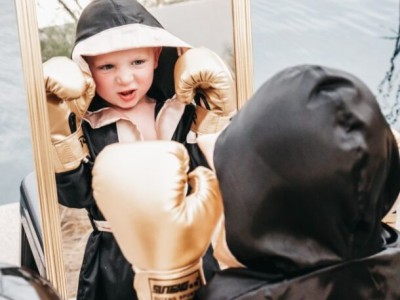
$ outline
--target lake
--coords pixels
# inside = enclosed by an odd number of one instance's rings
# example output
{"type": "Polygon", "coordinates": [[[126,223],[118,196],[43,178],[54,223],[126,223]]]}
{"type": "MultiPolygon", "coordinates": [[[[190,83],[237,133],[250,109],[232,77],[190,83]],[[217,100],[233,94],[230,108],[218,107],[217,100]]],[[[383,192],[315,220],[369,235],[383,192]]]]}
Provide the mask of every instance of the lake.
{"type": "Polygon", "coordinates": [[[30,172],[34,170],[33,155],[33,150],[31,145],[31,141],[27,103],[23,86],[23,79],[18,36],[15,9],[13,0],[2,0],[0,14],[0,38],[1,42],[0,55],[0,140],[0,204],[15,202],[19,201],[19,187],[22,179],[30,172]]]}
{"type": "Polygon", "coordinates": [[[381,84],[391,66],[391,61],[396,45],[396,38],[399,33],[399,0],[393,0],[282,0],[251,0],[255,88],[259,87],[266,79],[285,67],[307,63],[318,64],[343,69],[357,76],[367,84],[377,97],[383,111],[395,128],[400,129],[400,123],[396,111],[399,107],[399,100],[396,96],[400,83],[398,56],[394,61],[394,70],[390,87],[387,81],[381,84]]]}

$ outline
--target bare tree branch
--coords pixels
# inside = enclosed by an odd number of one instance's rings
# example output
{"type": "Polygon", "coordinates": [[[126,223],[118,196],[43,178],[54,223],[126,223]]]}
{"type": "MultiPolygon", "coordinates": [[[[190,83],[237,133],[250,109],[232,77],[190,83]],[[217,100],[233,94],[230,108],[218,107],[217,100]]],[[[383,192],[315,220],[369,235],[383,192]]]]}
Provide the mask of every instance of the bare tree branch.
{"type": "Polygon", "coordinates": [[[64,8],[68,14],[72,17],[75,22],[77,22],[78,18],[77,17],[67,4],[66,4],[64,0],[58,0],[58,1],[64,8]]]}
{"type": "Polygon", "coordinates": [[[391,105],[390,110],[385,116],[390,124],[394,124],[397,120],[399,116],[400,110],[400,85],[395,86],[395,81],[399,74],[399,70],[396,70],[396,66],[395,61],[400,53],[400,2],[399,0],[398,12],[399,10],[398,21],[398,25],[394,50],[391,58],[390,59],[390,64],[389,69],[386,73],[383,79],[378,86],[378,91],[382,96],[385,102],[389,101],[393,88],[396,88],[393,104],[391,105]]]}
{"type": "Polygon", "coordinates": [[[82,7],[79,0],[74,0],[74,1],[78,7],[80,11],[82,11],[82,7]]]}

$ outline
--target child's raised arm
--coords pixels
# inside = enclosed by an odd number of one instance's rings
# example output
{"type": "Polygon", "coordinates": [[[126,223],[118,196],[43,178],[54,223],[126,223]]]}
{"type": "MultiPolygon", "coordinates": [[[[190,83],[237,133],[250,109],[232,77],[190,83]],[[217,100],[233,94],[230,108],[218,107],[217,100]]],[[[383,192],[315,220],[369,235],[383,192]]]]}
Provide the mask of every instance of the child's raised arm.
{"type": "Polygon", "coordinates": [[[83,159],[88,156],[88,149],[83,136],[81,125],[81,121],[95,93],[95,85],[92,78],[80,70],[76,63],[66,57],[54,57],[43,64],[45,86],[47,98],[47,104],[49,116],[54,165],[56,174],[72,170],[78,167],[83,159]]]}
{"type": "Polygon", "coordinates": [[[236,93],[235,84],[231,72],[221,58],[214,52],[204,47],[188,49],[184,54],[179,57],[176,63],[174,72],[175,90],[178,100],[188,104],[194,101],[196,104],[196,120],[192,126],[192,130],[198,134],[206,134],[219,132],[226,127],[230,120],[236,112],[236,93]]]}

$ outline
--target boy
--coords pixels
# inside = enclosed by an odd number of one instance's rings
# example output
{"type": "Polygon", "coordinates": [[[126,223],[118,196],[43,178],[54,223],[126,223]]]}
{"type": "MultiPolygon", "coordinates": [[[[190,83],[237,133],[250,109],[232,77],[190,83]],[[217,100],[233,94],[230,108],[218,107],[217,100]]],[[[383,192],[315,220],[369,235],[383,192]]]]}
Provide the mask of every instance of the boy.
{"type": "MultiPolygon", "coordinates": [[[[163,29],[156,19],[134,0],[94,0],[84,10],[78,22],[76,40],[72,55],[75,64],[66,58],[56,58],[44,63],[44,69],[51,127],[51,135],[54,148],[54,158],[59,202],[67,207],[86,208],[94,230],[89,238],[85,252],[80,275],[77,299],[121,299],[136,299],[136,294],[133,288],[133,275],[132,267],[123,256],[112,234],[112,230],[95,203],[92,193],[91,183],[92,179],[91,170],[96,157],[106,145],[119,142],[132,142],[161,139],[174,140],[185,144],[191,154],[192,167],[206,162],[195,144],[187,144],[189,132],[195,116],[195,107],[172,99],[175,92],[174,85],[173,72],[178,52],[191,47],[163,29]]],[[[210,248],[204,259],[204,269],[207,278],[218,268],[210,248]]],[[[178,71],[178,77],[183,74],[178,71]]]]}
{"type": "Polygon", "coordinates": [[[220,260],[227,256],[225,263],[232,267],[216,274],[195,299],[311,299],[315,300],[340,299],[400,299],[400,255],[399,232],[381,221],[395,203],[400,191],[400,159],[396,140],[390,127],[383,115],[375,96],[361,80],[345,71],[317,65],[299,65],[282,70],[265,82],[216,140],[214,151],[206,156],[212,157],[222,194],[225,212],[225,230],[224,243],[229,246],[222,251],[215,245],[215,257],[220,260]],[[247,152],[239,151],[244,143],[247,152]]]}
{"type": "MultiPolygon", "coordinates": [[[[203,136],[197,140],[200,145],[209,137],[204,152],[214,167],[219,183],[224,210],[224,222],[219,236],[214,236],[215,257],[229,267],[217,273],[206,285],[196,292],[196,299],[281,299],[290,300],[305,299],[322,300],[357,299],[400,299],[399,273],[400,263],[400,233],[381,221],[395,203],[400,191],[400,159],[396,140],[373,94],[366,85],[354,76],[344,71],[318,65],[299,65],[282,70],[263,84],[220,135],[203,136]]],[[[102,198],[107,190],[117,189],[123,191],[137,182],[151,182],[152,177],[143,178],[142,173],[150,166],[133,163],[142,151],[166,160],[178,160],[184,165],[182,145],[170,142],[146,142],[132,145],[111,145],[101,153],[94,167],[93,186],[99,205],[115,228],[115,237],[124,236],[126,227],[131,232],[141,232],[136,220],[118,217],[116,207],[125,207],[124,202],[129,200],[131,212],[124,210],[124,214],[129,215],[141,210],[144,221],[156,216],[161,220],[157,223],[165,237],[174,237],[174,248],[184,247],[187,260],[182,250],[173,267],[190,267],[201,255],[194,242],[187,248],[187,238],[196,235],[206,242],[212,237],[197,214],[214,212],[218,204],[217,197],[203,197],[200,207],[213,207],[213,209],[191,210],[193,198],[181,210],[193,212],[193,226],[187,227],[182,238],[175,234],[174,222],[177,218],[174,210],[163,209],[163,204],[171,200],[167,197],[169,188],[176,190],[178,183],[172,182],[159,197],[148,197],[147,203],[139,198],[145,193],[154,194],[148,185],[142,184],[144,191],[121,194],[111,208],[102,198]],[[112,174],[115,169],[130,175],[129,180],[117,174],[119,180],[111,182],[99,172],[105,167],[112,174]],[[154,209],[146,209],[150,203],[154,209]]],[[[134,244],[121,243],[132,259],[142,254],[140,263],[154,272],[165,270],[165,252],[172,248],[161,243],[150,253],[140,246],[149,241],[148,237],[134,244]],[[153,263],[153,252],[160,253],[158,264],[153,263]]],[[[161,173],[162,165],[149,164],[154,173],[161,173]]],[[[149,288],[144,285],[137,291],[149,294],[149,288]]],[[[176,182],[183,182],[176,171],[176,182]]]]}

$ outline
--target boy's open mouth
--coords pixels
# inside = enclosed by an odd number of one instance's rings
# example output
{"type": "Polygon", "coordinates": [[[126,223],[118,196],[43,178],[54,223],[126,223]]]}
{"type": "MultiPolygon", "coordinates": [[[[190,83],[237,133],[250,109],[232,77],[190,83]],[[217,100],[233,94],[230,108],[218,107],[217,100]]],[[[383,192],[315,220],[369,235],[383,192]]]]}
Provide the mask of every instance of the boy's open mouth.
{"type": "Polygon", "coordinates": [[[127,96],[133,94],[133,92],[136,90],[129,90],[127,91],[120,92],[118,93],[124,96],[127,96]]]}

